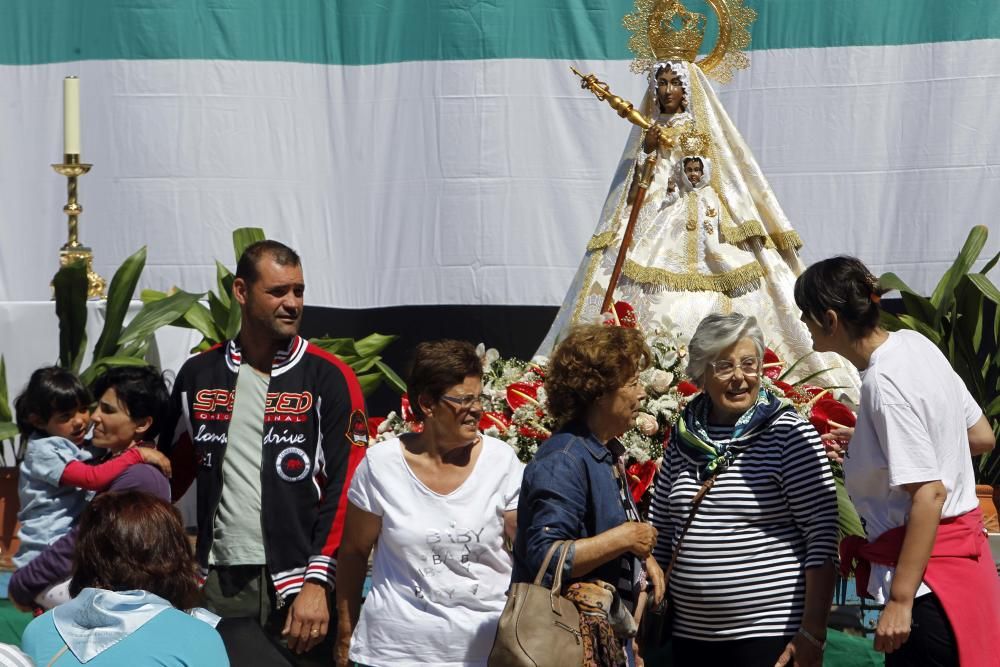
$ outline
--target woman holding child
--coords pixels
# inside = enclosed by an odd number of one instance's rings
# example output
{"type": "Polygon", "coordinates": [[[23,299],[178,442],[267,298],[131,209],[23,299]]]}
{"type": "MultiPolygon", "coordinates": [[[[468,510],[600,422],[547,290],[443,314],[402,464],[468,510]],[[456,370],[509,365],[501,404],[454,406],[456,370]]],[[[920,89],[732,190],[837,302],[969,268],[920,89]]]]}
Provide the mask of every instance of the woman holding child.
{"type": "MultiPolygon", "coordinates": [[[[66,516],[63,534],[51,536],[47,548],[43,543],[12,575],[9,590],[10,598],[22,607],[42,606],[49,607],[66,601],[68,596],[59,593],[72,574],[72,559],[78,531],[70,528],[78,512],[69,518],[61,502],[41,502],[47,493],[57,498],[67,493],[65,485],[69,475],[76,485],[103,491],[142,490],[169,502],[169,483],[161,470],[169,471],[169,463],[156,451],[139,445],[152,442],[158,434],[168,405],[169,395],[162,376],[149,366],[111,368],[94,383],[93,392],[98,399],[97,407],[89,417],[79,410],[80,401],[86,411],[89,394],[71,374],[44,369],[34,374],[28,390],[16,403],[19,423],[34,424],[34,434],[29,438],[26,462],[37,460],[22,480],[22,486],[30,491],[22,499],[41,523],[46,523],[48,514],[37,509],[47,506],[55,517],[66,516]],[[93,425],[91,445],[104,463],[88,470],[89,466],[75,463],[73,451],[82,445],[87,422],[93,425]],[[40,411],[44,401],[27,400],[36,377],[44,376],[48,394],[61,397],[47,420],[40,411]],[[71,414],[65,423],[72,427],[58,442],[51,431],[59,431],[57,426],[44,424],[71,414]],[[142,462],[155,460],[160,469],[142,462]],[[49,437],[41,436],[42,425],[49,437]]],[[[85,498],[71,507],[82,510],[86,503],[85,498]]]]}

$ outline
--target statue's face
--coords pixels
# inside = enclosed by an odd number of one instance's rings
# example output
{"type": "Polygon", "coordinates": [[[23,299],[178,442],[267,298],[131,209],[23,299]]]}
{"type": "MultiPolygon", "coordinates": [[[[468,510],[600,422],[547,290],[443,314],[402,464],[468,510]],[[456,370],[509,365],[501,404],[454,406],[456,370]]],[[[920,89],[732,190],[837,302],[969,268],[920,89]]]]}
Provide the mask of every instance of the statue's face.
{"type": "Polygon", "coordinates": [[[664,67],[656,74],[656,96],[661,112],[671,114],[677,113],[684,110],[683,99],[685,93],[680,75],[668,67],[664,67]]]}
{"type": "Polygon", "coordinates": [[[698,185],[704,175],[704,171],[702,161],[699,159],[691,159],[684,166],[685,174],[692,185],[698,185]]]}

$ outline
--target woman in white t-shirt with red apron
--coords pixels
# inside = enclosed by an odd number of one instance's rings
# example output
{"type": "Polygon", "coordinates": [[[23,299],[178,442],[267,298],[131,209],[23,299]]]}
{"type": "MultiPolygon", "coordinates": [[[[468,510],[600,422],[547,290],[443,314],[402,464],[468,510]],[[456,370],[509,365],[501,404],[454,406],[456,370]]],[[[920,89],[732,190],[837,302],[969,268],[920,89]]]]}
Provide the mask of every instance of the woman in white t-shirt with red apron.
{"type": "Polygon", "coordinates": [[[875,649],[886,653],[886,667],[906,665],[1000,665],[1000,586],[977,501],[971,455],[991,450],[995,443],[989,423],[946,358],[930,340],[913,331],[889,332],[880,327],[880,299],[883,292],[876,277],[856,258],[836,257],[813,265],[796,280],[795,298],[818,351],[835,351],[855,365],[863,377],[858,418],[844,462],[847,489],[866,527],[867,539],[847,537],[841,545],[842,570],[854,565],[860,593],[885,605],[875,633],[875,649]]]}
{"type": "Polygon", "coordinates": [[[335,660],[338,667],[346,667],[350,662],[375,667],[485,667],[505,603],[512,570],[512,556],[504,544],[513,539],[523,466],[507,443],[478,432],[482,413],[482,363],[471,343],[443,340],[418,344],[406,387],[415,418],[423,425],[422,431],[372,445],[352,477],[343,536],[338,555],[337,582],[338,636],[335,660]],[[373,547],[372,589],[361,607],[361,593],[367,562],[373,547]]]}

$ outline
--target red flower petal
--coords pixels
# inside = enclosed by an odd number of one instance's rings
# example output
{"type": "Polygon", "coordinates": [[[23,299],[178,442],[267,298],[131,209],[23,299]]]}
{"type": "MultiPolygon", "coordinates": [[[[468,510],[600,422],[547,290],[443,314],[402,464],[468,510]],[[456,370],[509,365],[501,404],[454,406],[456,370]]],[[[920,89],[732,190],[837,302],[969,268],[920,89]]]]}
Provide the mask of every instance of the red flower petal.
{"type": "Polygon", "coordinates": [[[810,414],[810,421],[821,435],[829,432],[835,427],[834,423],[841,426],[853,427],[856,423],[856,417],[852,411],[839,401],[829,398],[821,398],[813,407],[810,414]]]}
{"type": "Polygon", "coordinates": [[[781,375],[784,369],[784,363],[772,349],[766,347],[763,359],[764,367],[763,374],[772,380],[777,380],[781,375]]]}
{"type": "Polygon", "coordinates": [[[635,463],[627,468],[627,480],[629,489],[633,498],[634,502],[638,503],[651,485],[655,477],[657,470],[656,462],[651,459],[641,464],[635,463]]]}
{"type": "Polygon", "coordinates": [[[377,438],[378,434],[377,427],[387,419],[384,417],[369,417],[367,421],[368,433],[370,438],[377,438]]]}
{"type": "Polygon", "coordinates": [[[692,396],[700,392],[700,389],[692,383],[688,381],[681,381],[677,386],[678,392],[685,396],[692,396]]]}
{"type": "Polygon", "coordinates": [[[518,426],[518,431],[522,436],[540,441],[547,438],[552,434],[538,430],[528,425],[520,424],[518,426]]]}
{"type": "Polygon", "coordinates": [[[787,398],[797,405],[807,403],[811,397],[809,394],[803,392],[800,387],[794,386],[786,382],[780,381],[774,381],[775,386],[782,390],[787,398]]]}
{"type": "Polygon", "coordinates": [[[497,427],[503,434],[509,426],[511,422],[510,418],[502,413],[496,412],[484,412],[479,422],[479,427],[480,431],[484,431],[492,427],[497,427]]]}
{"type": "Polygon", "coordinates": [[[507,387],[506,394],[506,400],[512,411],[526,404],[536,401],[539,388],[544,384],[540,381],[535,381],[531,382],[523,382],[513,383],[507,387]]]}
{"type": "Polygon", "coordinates": [[[623,328],[636,328],[638,325],[638,320],[633,307],[627,302],[623,301],[619,301],[614,304],[614,308],[620,324],[623,328]]]}
{"type": "Polygon", "coordinates": [[[773,382],[775,386],[785,393],[786,396],[793,393],[797,393],[794,387],[788,383],[780,380],[777,380],[773,382]]]}
{"type": "Polygon", "coordinates": [[[414,421],[414,415],[411,408],[409,399],[407,394],[403,394],[401,401],[401,418],[406,422],[410,422],[414,421]]]}

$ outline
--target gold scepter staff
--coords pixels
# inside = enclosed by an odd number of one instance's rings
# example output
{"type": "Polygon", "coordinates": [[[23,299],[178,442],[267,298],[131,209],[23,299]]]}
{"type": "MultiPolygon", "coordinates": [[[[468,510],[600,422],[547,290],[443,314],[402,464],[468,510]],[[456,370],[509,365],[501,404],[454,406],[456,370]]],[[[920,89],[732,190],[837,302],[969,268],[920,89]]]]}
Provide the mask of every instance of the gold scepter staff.
{"type": "MultiPolygon", "coordinates": [[[[653,176],[653,172],[657,161],[658,151],[654,150],[643,163],[639,184],[616,260],[602,305],[600,312],[605,313],[611,309],[614,291],[620,278],[622,270],[632,239],[635,223],[653,176]]],[[[647,131],[655,124],[640,112],[629,102],[611,92],[606,83],[599,81],[594,74],[584,75],[571,66],[572,72],[581,78],[581,87],[589,90],[601,101],[605,101],[622,117],[647,131]]]]}

